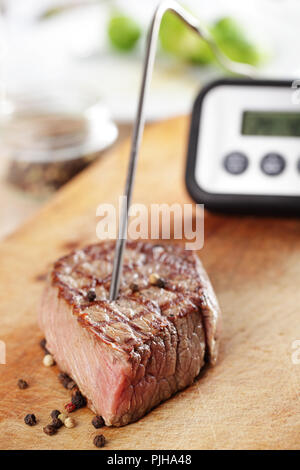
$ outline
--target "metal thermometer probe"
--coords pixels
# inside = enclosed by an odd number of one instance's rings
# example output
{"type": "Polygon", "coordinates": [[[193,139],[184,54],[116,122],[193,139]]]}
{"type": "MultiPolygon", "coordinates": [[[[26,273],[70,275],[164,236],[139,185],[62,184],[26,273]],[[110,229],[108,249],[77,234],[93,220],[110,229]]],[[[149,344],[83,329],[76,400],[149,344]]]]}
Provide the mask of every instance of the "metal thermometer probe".
{"type": "Polygon", "coordinates": [[[145,103],[152,75],[159,31],[162,18],[165,12],[169,10],[175,13],[182,21],[199,35],[203,40],[207,42],[219,63],[222,67],[231,73],[249,78],[254,75],[254,69],[251,65],[233,62],[226,56],[221,51],[208,31],[200,24],[198,19],[192,15],[175,2],[171,0],[162,2],[157,8],[152,19],[147,39],[146,50],[141,86],[135,122],[133,131],[130,157],[125,188],[125,201],[121,209],[121,215],[117,241],[115,251],[113,269],[110,290],[110,301],[116,300],[118,294],[122,270],[124,250],[127,237],[127,227],[129,210],[131,202],[133,185],[138,157],[145,121],[145,103]]]}

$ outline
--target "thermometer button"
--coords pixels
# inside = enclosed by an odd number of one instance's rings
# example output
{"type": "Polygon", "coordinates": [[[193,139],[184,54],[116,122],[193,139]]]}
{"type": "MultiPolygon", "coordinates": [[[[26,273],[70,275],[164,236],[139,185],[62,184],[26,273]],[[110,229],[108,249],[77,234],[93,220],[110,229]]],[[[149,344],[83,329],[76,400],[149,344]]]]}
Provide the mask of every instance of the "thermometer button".
{"type": "Polygon", "coordinates": [[[279,175],[279,174],[283,172],[284,169],[286,164],[284,159],[280,154],[274,153],[270,153],[266,155],[262,158],[261,165],[260,165],[263,172],[268,175],[273,176],[279,175]]]}
{"type": "Polygon", "coordinates": [[[238,175],[242,173],[247,169],[248,165],[248,158],[243,153],[235,151],[227,155],[224,160],[224,166],[226,170],[230,173],[234,175],[238,175]]]}

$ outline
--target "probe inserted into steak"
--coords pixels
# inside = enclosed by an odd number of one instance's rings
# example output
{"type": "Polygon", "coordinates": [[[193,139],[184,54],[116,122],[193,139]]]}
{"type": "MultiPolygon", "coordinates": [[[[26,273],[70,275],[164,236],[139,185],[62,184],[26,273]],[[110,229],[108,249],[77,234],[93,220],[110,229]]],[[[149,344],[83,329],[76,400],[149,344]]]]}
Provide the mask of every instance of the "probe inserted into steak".
{"type": "Polygon", "coordinates": [[[121,426],[136,420],[176,392],[191,384],[206,362],[215,363],[217,358],[220,316],[219,306],[209,280],[195,252],[187,251],[177,245],[154,245],[150,243],[128,241],[125,250],[122,280],[118,300],[108,301],[114,253],[115,242],[106,241],[72,252],[55,263],[42,298],[38,320],[47,340],[47,348],[53,355],[60,369],[74,379],[83,395],[87,397],[89,407],[104,419],[106,425],[121,426]]]}

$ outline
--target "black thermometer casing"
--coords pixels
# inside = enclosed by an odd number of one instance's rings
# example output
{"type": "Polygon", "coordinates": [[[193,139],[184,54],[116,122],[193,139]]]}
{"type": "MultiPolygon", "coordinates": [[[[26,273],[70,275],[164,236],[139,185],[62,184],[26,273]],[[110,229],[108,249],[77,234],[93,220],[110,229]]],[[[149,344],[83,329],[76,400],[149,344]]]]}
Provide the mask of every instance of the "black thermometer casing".
{"type": "MultiPolygon", "coordinates": [[[[204,204],[205,208],[212,211],[231,213],[248,214],[260,214],[276,216],[279,215],[300,215],[300,196],[294,195],[243,194],[217,193],[209,192],[201,187],[197,181],[196,176],[196,165],[197,159],[201,159],[198,149],[202,119],[203,103],[210,91],[217,87],[221,87],[232,85],[241,87],[246,86],[257,87],[282,87],[289,88],[293,92],[292,86],[293,80],[245,79],[237,79],[229,78],[214,81],[203,87],[195,100],[192,112],[189,135],[187,155],[187,159],[185,179],[187,189],[190,195],[196,203],[204,204]]],[[[299,195],[300,193],[300,171],[299,173],[299,195]]],[[[274,184],[276,186],[276,178],[272,177],[274,184]]],[[[295,111],[300,111],[300,107],[295,107],[295,111]]],[[[299,158],[300,156],[300,136],[299,138],[299,158]]]]}

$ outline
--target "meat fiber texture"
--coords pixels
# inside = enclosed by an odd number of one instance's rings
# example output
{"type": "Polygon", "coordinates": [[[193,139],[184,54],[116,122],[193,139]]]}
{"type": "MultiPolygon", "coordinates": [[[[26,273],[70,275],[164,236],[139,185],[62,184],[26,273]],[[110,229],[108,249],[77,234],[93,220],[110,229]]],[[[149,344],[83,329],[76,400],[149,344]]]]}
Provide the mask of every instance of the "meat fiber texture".
{"type": "Polygon", "coordinates": [[[115,245],[114,241],[105,241],[73,252],[55,262],[42,298],[39,311],[39,324],[45,335],[47,346],[61,370],[74,379],[83,395],[87,397],[89,407],[104,419],[106,426],[122,426],[139,419],[153,408],[176,392],[192,384],[206,362],[215,364],[218,353],[220,314],[218,303],[209,280],[195,252],[186,251],[178,245],[154,245],[150,243],[128,241],[125,252],[122,279],[118,299],[112,302],[108,301],[115,245]],[[148,278],[152,273],[157,273],[164,282],[164,287],[153,286],[148,278]],[[96,294],[96,299],[91,302],[91,294],[87,295],[90,290],[96,294]]]}

